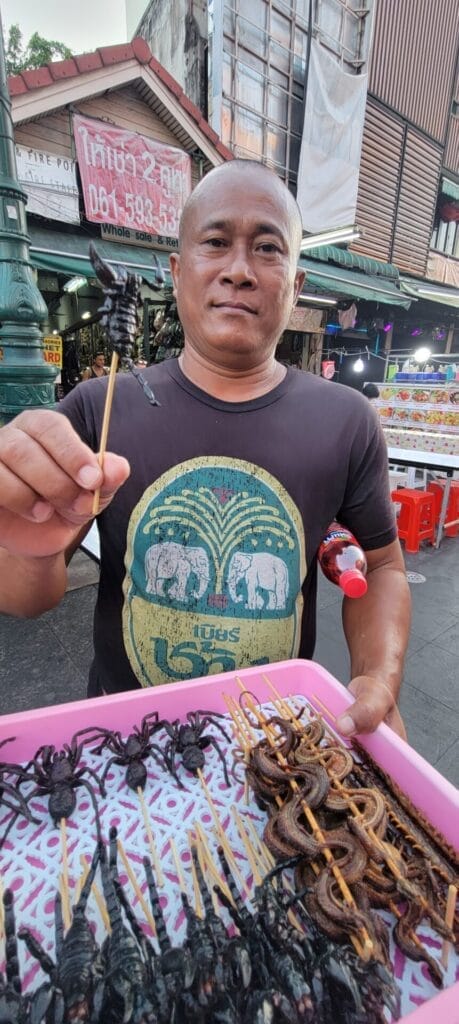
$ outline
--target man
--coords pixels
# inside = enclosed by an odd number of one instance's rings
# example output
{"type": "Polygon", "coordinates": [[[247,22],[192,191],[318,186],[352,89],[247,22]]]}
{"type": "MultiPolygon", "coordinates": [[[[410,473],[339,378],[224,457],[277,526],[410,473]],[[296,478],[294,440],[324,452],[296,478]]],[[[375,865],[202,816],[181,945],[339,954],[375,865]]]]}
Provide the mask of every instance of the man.
{"type": "Polygon", "coordinates": [[[108,371],[105,367],[105,357],[103,352],[97,352],[94,356],[90,367],[86,368],[83,372],[82,377],[82,381],[83,381],[95,378],[99,378],[107,375],[108,371]]]}
{"type": "Polygon", "coordinates": [[[258,164],[236,160],[210,172],[197,186],[183,210],[178,253],[170,256],[174,290],[186,342],[181,357],[146,369],[145,376],[162,404],[154,407],[142,399],[136,381],[127,373],[117,380],[103,473],[97,461],[106,385],[94,381],[76,389],[60,406],[64,413],[26,412],[0,431],[0,540],[4,547],[0,569],[0,607],[16,615],[34,615],[56,604],[66,590],[65,560],[90,524],[94,488],[101,487],[101,577],[95,619],[95,660],[90,672],[90,695],[188,678],[299,656],[311,658],[315,642],[316,558],[318,546],[331,520],[338,518],[353,531],[368,554],[368,591],[364,599],[343,601],[344,628],[351,654],[353,706],[338,722],[343,734],[372,731],[383,719],[402,736],[406,735],[396,704],[409,628],[409,593],[389,495],[386,451],[379,423],[369,403],[352,390],[316,377],[284,368],[273,356],[305,277],[297,267],[302,224],[295,200],[273,172],[258,164]]]}
{"type": "Polygon", "coordinates": [[[378,386],[372,382],[368,382],[362,389],[362,394],[370,401],[379,397],[380,394],[378,386]]]}

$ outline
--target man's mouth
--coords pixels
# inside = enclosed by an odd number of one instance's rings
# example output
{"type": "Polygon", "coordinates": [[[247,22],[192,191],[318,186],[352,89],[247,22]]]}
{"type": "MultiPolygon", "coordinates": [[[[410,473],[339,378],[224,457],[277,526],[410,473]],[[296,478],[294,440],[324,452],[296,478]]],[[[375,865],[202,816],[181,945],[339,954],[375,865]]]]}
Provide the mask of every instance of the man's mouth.
{"type": "Polygon", "coordinates": [[[237,312],[246,312],[255,315],[257,315],[255,310],[247,304],[242,302],[235,302],[227,301],[220,303],[213,303],[214,307],[218,309],[229,310],[237,312]]]}

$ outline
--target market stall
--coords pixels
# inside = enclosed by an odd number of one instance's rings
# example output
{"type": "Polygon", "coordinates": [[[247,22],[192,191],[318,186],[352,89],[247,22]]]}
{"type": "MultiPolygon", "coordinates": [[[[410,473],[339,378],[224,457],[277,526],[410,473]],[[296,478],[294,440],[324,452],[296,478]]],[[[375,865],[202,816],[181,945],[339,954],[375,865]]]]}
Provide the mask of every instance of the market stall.
{"type": "Polygon", "coordinates": [[[459,469],[459,382],[425,382],[397,381],[384,384],[379,391],[379,397],[372,400],[380,415],[388,448],[389,462],[398,466],[417,467],[446,477],[435,546],[440,545],[445,525],[452,478],[459,469]]]}

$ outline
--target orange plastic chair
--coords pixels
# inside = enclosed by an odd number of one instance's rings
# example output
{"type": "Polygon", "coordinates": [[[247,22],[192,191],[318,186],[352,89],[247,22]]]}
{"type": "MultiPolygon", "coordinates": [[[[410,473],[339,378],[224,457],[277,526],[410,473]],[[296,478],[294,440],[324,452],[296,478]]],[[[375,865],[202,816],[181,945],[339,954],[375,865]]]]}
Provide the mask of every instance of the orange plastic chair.
{"type": "Polygon", "coordinates": [[[424,491],[418,489],[402,488],[391,492],[392,501],[401,506],[397,524],[399,538],[405,542],[405,549],[407,553],[415,553],[419,551],[420,541],[427,540],[433,545],[435,541],[436,518],[435,511],[435,496],[431,490],[424,491]]]}
{"type": "MultiPolygon", "coordinates": [[[[452,481],[451,484],[445,522],[453,521],[459,518],[459,481],[452,481]]],[[[445,482],[439,480],[428,484],[435,498],[435,510],[436,522],[438,525],[441,509],[445,485],[445,482]]],[[[450,536],[457,536],[459,532],[459,522],[451,526],[445,526],[444,531],[445,535],[450,536]]]]}

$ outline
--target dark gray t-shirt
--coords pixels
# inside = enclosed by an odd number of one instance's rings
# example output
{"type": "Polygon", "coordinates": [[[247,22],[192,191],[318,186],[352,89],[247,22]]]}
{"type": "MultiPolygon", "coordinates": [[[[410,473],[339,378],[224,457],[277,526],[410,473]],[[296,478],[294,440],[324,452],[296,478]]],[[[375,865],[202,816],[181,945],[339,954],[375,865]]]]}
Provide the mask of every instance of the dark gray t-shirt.
{"type": "MultiPolygon", "coordinates": [[[[151,406],[131,373],[117,375],[107,449],[125,456],[131,464],[131,476],[98,520],[101,539],[101,573],[94,632],[95,660],[91,672],[93,693],[100,687],[107,692],[186,679],[299,656],[311,658],[315,645],[316,551],[333,518],[349,527],[366,550],[382,547],[396,538],[394,513],[389,493],[386,446],[377,415],[367,400],[352,389],[291,369],[278,387],[256,400],[236,404],[216,400],[192,384],[183,374],[176,359],[146,369],[145,377],[162,404],[151,406]]],[[[99,379],[79,385],[59,406],[91,449],[98,450],[107,380],[99,379]]]]}

